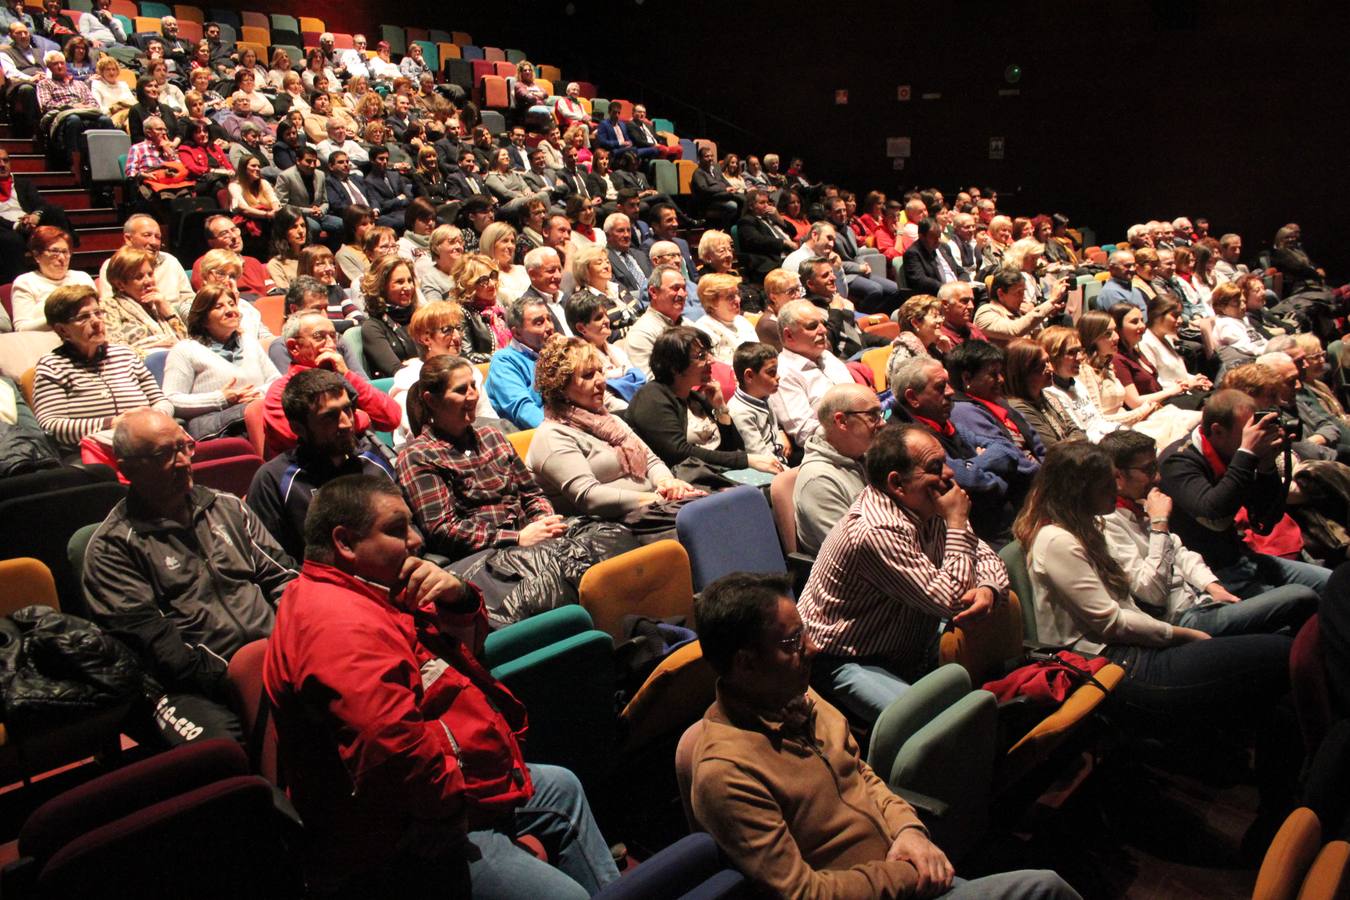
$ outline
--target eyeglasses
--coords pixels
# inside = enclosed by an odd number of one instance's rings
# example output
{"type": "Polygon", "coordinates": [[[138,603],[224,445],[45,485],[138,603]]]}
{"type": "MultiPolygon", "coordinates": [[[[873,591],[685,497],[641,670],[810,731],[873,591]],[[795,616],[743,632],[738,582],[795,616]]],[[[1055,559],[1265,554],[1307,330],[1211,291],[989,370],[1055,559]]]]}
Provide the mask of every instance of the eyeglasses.
{"type": "Polygon", "coordinates": [[[794,634],[774,642],[782,651],[791,655],[796,655],[801,653],[805,650],[806,638],[804,629],[798,629],[794,634]]]}
{"type": "Polygon", "coordinates": [[[476,287],[483,287],[489,284],[494,284],[498,281],[499,277],[498,273],[495,272],[479,277],[474,283],[476,287]]]}
{"type": "Polygon", "coordinates": [[[1142,466],[1128,466],[1120,467],[1125,471],[1137,471],[1151,477],[1157,473],[1159,469],[1158,461],[1156,460],[1142,466]]]}
{"type": "Polygon", "coordinates": [[[842,415],[849,416],[860,416],[867,420],[869,424],[875,425],[882,420],[883,414],[881,409],[869,409],[865,410],[854,410],[844,411],[842,415]]]}
{"type": "Polygon", "coordinates": [[[173,444],[140,454],[124,457],[125,460],[145,459],[163,464],[175,459],[178,455],[183,455],[190,459],[194,455],[197,444],[194,440],[187,439],[178,441],[173,444]]]}
{"type": "Polygon", "coordinates": [[[95,308],[82,313],[70,320],[70,324],[75,325],[85,325],[92,321],[102,321],[106,315],[104,310],[95,308]]]}
{"type": "Polygon", "coordinates": [[[462,325],[456,324],[454,325],[445,325],[437,328],[435,332],[438,336],[447,337],[457,334],[462,334],[462,325]]]}
{"type": "Polygon", "coordinates": [[[44,255],[60,257],[63,256],[70,256],[72,252],[68,249],[50,247],[40,252],[44,255]]]}

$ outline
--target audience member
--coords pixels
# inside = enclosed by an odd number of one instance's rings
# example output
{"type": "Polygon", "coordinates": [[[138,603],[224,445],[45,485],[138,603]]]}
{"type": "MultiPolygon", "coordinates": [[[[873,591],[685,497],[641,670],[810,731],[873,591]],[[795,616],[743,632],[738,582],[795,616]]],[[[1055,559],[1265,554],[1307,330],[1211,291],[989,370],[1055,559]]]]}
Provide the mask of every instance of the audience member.
{"type": "Polygon", "coordinates": [[[41,225],[32,230],[27,243],[28,252],[38,267],[17,277],[14,282],[11,297],[13,316],[12,326],[2,329],[22,331],[50,330],[51,326],[45,311],[46,301],[55,290],[64,287],[94,287],[93,281],[86,272],[70,268],[71,254],[70,235],[63,229],[48,225],[41,225]]]}
{"type": "Polygon", "coordinates": [[[734,354],[732,366],[737,377],[738,387],[727,405],[730,416],[739,433],[747,453],[773,456],[786,466],[795,449],[779,425],[767,400],[778,390],[778,348],[759,342],[741,343],[734,354]]]}
{"type": "Polygon", "coordinates": [[[742,300],[740,292],[741,278],[732,274],[709,273],[700,277],[698,284],[699,297],[706,314],[695,322],[693,326],[708,335],[712,359],[729,366],[736,349],[743,343],[757,341],[758,336],[753,325],[741,313],[742,300]]]}
{"type": "Polygon", "coordinates": [[[565,318],[570,332],[587,341],[600,355],[604,361],[604,373],[607,385],[606,406],[611,412],[619,412],[626,409],[638,391],[647,381],[647,377],[634,366],[620,343],[609,342],[612,330],[606,305],[600,298],[589,292],[576,292],[568,300],[564,308],[565,318]]]}
{"type": "Polygon", "coordinates": [[[372,378],[392,377],[406,361],[417,356],[417,347],[406,330],[415,309],[417,289],[412,263],[396,255],[390,255],[375,263],[360,283],[367,315],[360,325],[366,368],[372,378]]]}
{"type": "Polygon", "coordinates": [[[816,410],[827,389],[832,385],[851,384],[854,380],[849,370],[830,350],[825,314],[808,300],[796,300],[786,304],[779,310],[779,324],[783,347],[779,357],[779,389],[770,399],[770,408],[796,447],[802,447],[819,426],[816,410]]]}
{"type": "Polygon", "coordinates": [[[545,419],[545,408],[537,384],[536,369],[541,349],[554,332],[546,305],[533,296],[525,295],[510,304],[506,316],[506,323],[510,331],[509,343],[493,355],[485,385],[491,403],[501,416],[520,428],[538,428],[545,419]]]}
{"type": "Polygon", "coordinates": [[[863,457],[875,436],[885,423],[882,408],[874,392],[862,384],[834,385],[826,391],[817,411],[820,429],[806,441],[792,499],[799,552],[815,557],[830,530],[838,523],[864,488],[866,481],[863,457]]]}
{"type": "Polygon", "coordinates": [[[648,378],[652,375],[650,360],[655,341],[668,329],[690,323],[683,316],[687,296],[687,285],[684,276],[675,265],[662,263],[653,267],[648,284],[648,305],[629,331],[624,341],[630,362],[648,378]]]}

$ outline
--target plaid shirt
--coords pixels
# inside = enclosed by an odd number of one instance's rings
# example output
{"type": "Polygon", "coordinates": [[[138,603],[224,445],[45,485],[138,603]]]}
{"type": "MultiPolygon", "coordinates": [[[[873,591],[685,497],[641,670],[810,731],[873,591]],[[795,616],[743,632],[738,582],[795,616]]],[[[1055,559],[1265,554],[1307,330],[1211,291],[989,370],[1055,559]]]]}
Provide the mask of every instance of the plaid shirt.
{"type": "Polygon", "coordinates": [[[484,549],[517,544],[521,528],[540,517],[553,514],[553,508],[503,433],[492,426],[473,425],[458,444],[441,437],[429,426],[404,446],[396,463],[399,482],[410,502],[416,522],[428,541],[428,550],[458,559],[484,549]]]}
{"type": "Polygon", "coordinates": [[[166,159],[177,159],[177,152],[172,150],[168,157],[161,156],[157,146],[147,140],[131,146],[128,153],[125,172],[126,178],[134,178],[163,166],[166,159]]]}
{"type": "Polygon", "coordinates": [[[70,108],[83,108],[98,109],[97,103],[88,84],[69,76],[64,82],[57,82],[50,77],[37,82],[36,91],[40,107],[43,113],[70,108]]]}

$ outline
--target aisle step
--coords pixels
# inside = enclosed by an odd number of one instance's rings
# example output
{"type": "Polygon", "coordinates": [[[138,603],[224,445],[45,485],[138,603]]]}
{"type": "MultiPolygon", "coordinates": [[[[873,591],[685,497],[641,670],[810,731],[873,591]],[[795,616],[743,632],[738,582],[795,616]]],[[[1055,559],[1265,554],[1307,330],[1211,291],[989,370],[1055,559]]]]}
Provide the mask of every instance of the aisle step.
{"type": "MultiPolygon", "coordinates": [[[[117,210],[112,207],[66,207],[67,215],[74,227],[84,234],[84,229],[105,226],[118,226],[117,210]]],[[[85,201],[89,199],[86,192],[85,201]]]]}
{"type": "Polygon", "coordinates": [[[85,189],[74,187],[56,188],[42,189],[38,192],[43,202],[68,210],[85,208],[90,200],[89,192],[85,189]]]}
{"type": "Polygon", "coordinates": [[[11,171],[18,173],[39,172],[46,169],[46,159],[43,154],[29,153],[10,153],[11,171]]]}
{"type": "Polygon", "coordinates": [[[109,250],[114,251],[123,246],[123,231],[121,227],[115,226],[101,226],[92,228],[82,227],[76,229],[79,240],[79,252],[109,250]]]}

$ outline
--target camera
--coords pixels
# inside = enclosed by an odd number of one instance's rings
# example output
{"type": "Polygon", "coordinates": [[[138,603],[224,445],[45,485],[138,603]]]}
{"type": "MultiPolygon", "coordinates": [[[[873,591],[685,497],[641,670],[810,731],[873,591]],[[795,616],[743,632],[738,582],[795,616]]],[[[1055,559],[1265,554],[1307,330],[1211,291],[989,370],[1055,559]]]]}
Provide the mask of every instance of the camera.
{"type": "Polygon", "coordinates": [[[1303,434],[1302,423],[1298,417],[1290,414],[1279,408],[1258,409],[1253,415],[1253,421],[1260,421],[1268,415],[1275,415],[1277,427],[1281,430],[1286,444],[1302,440],[1303,434]]]}

